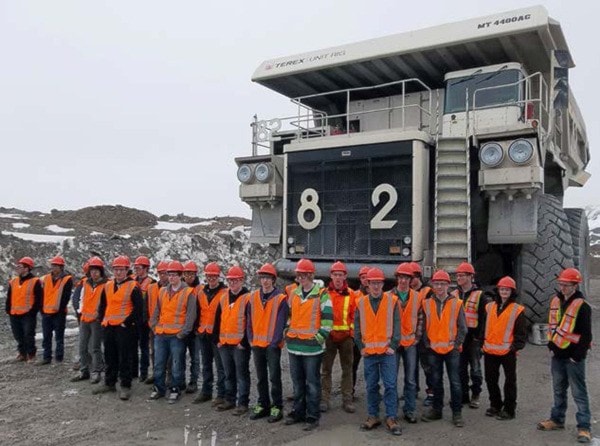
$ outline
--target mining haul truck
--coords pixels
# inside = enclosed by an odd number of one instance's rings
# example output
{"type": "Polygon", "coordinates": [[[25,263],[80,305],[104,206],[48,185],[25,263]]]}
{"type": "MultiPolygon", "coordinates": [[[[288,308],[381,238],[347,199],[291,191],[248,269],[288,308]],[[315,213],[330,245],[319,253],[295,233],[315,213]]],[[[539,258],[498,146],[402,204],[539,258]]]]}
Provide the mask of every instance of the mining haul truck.
{"type": "Polygon", "coordinates": [[[493,285],[503,275],[515,276],[528,319],[533,323],[544,320],[560,269],[575,266],[587,277],[588,229],[584,210],[564,208],[563,197],[567,187],[583,187],[590,175],[584,170],[590,157],[584,121],[568,84],[568,69],[575,67],[560,24],[542,7],[533,7],[265,61],[255,70],[252,80],[289,98],[293,105],[289,116],[252,121],[252,155],[236,158],[241,199],[252,207],[251,242],[270,244],[278,251],[277,269],[283,277],[294,278],[294,263],[303,256],[316,262],[317,276],[327,277],[330,264],[337,259],[347,263],[350,277],[356,278],[361,265],[380,266],[391,280],[398,263],[413,261],[421,263],[426,277],[438,268],[452,273],[463,260],[474,264],[480,285],[493,285]]]}

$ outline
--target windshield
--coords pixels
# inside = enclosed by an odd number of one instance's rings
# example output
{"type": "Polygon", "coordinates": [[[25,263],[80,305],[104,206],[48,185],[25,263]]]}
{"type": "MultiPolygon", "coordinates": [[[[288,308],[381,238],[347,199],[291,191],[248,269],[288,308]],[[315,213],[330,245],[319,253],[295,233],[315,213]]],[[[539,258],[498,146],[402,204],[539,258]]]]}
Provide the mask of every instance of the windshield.
{"type": "Polygon", "coordinates": [[[469,109],[478,108],[495,105],[508,104],[519,101],[519,94],[520,84],[486,90],[477,93],[477,103],[473,105],[473,93],[482,88],[510,84],[519,81],[522,77],[521,71],[514,69],[506,69],[493,72],[483,73],[479,73],[469,76],[451,79],[447,81],[444,111],[445,114],[461,112],[465,112],[465,101],[467,88],[469,93],[469,109]]]}

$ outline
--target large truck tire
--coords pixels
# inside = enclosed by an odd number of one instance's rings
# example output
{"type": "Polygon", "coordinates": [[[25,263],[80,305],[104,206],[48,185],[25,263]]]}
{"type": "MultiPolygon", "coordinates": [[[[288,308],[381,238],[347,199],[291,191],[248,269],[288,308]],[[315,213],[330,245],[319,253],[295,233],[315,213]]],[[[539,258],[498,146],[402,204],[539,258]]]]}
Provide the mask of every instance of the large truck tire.
{"type": "Polygon", "coordinates": [[[588,220],[584,210],[579,208],[564,209],[568,219],[573,246],[574,255],[573,259],[574,265],[581,273],[583,277],[583,282],[579,287],[585,297],[589,287],[589,250],[590,242],[588,220]]]}
{"type": "Polygon", "coordinates": [[[566,214],[559,199],[551,195],[538,195],[538,206],[537,239],[535,243],[523,245],[517,258],[515,267],[518,290],[520,295],[521,302],[526,308],[526,316],[530,323],[546,323],[550,298],[555,294],[556,287],[556,278],[563,268],[573,267],[573,247],[570,228],[566,214]]]}

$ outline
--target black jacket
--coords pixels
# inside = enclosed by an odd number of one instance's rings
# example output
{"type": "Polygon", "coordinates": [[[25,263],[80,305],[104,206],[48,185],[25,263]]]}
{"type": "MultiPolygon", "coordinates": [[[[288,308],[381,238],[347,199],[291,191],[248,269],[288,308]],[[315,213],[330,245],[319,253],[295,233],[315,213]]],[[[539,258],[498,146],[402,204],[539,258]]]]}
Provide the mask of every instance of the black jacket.
{"type": "MultiPolygon", "coordinates": [[[[128,327],[141,325],[142,321],[142,312],[144,307],[142,293],[139,287],[134,287],[134,288],[131,294],[131,300],[133,305],[133,309],[130,315],[124,320],[124,325],[128,327]]],[[[107,305],[106,293],[104,290],[101,295],[99,307],[99,320],[102,321],[104,317],[107,305]]],[[[116,279],[113,283],[114,291],[117,291],[119,287],[133,280],[131,277],[127,277],[124,281],[117,285],[116,279]]]]}
{"type": "MultiPolygon", "coordinates": [[[[515,352],[524,348],[526,344],[528,332],[527,321],[524,310],[516,317],[513,333],[513,341],[510,348],[511,352],[515,352]]],[[[497,314],[498,316],[504,312],[508,306],[510,304],[517,301],[518,297],[514,290],[504,306],[502,306],[500,297],[497,293],[493,295],[493,299],[497,304],[497,314]]],[[[485,329],[487,321],[487,311],[485,317],[482,321],[481,327],[483,336],[485,335],[485,329]]]]}
{"type": "MultiPolygon", "coordinates": [[[[552,342],[548,342],[548,347],[553,353],[556,358],[568,358],[578,362],[586,358],[587,352],[591,347],[592,338],[591,315],[591,307],[585,300],[578,313],[573,333],[581,335],[578,343],[572,343],[565,349],[561,349],[552,342]]],[[[561,315],[565,313],[568,307],[574,299],[581,298],[585,298],[578,289],[568,300],[559,292],[555,295],[559,297],[561,304],[561,315]]]]}

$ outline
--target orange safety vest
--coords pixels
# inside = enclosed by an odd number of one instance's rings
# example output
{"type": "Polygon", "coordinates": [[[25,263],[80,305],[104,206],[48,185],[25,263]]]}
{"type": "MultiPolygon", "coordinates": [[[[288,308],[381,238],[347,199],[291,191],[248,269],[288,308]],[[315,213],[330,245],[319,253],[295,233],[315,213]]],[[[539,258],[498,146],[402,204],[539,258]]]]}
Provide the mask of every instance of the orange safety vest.
{"type": "Polygon", "coordinates": [[[436,296],[425,300],[422,303],[426,318],[426,330],[430,343],[430,348],[439,354],[446,354],[453,350],[458,330],[458,319],[460,307],[464,302],[456,297],[448,298],[450,302],[444,302],[441,317],[438,314],[435,300],[436,296]]]}
{"type": "Polygon", "coordinates": [[[123,323],[128,316],[133,312],[133,303],[131,299],[131,295],[133,291],[137,286],[137,283],[133,280],[126,282],[119,286],[115,293],[114,288],[115,280],[111,280],[105,284],[106,306],[105,314],[102,322],[102,326],[117,326],[123,323]]]}
{"type": "Polygon", "coordinates": [[[33,307],[35,299],[34,292],[35,285],[39,281],[38,277],[32,277],[27,279],[21,283],[20,281],[20,277],[15,277],[10,281],[11,291],[11,300],[10,315],[22,315],[28,313],[33,307]]]}
{"type": "Polygon", "coordinates": [[[308,299],[303,300],[298,294],[294,293],[291,298],[291,312],[289,328],[287,334],[287,338],[312,339],[317,334],[321,324],[321,296],[325,289],[321,289],[317,295],[308,299]]]}
{"type": "Polygon", "coordinates": [[[222,296],[227,294],[229,292],[228,288],[221,288],[213,298],[209,304],[206,294],[201,289],[197,297],[200,314],[200,320],[197,332],[200,334],[212,334],[214,330],[214,325],[217,309],[220,303],[222,296]]]}
{"type": "Polygon", "coordinates": [[[347,288],[348,294],[344,295],[335,290],[329,290],[328,292],[330,296],[332,305],[333,315],[333,324],[332,331],[351,331],[354,327],[354,315],[356,300],[353,289],[347,288]]]}
{"type": "Polygon", "coordinates": [[[499,356],[508,354],[513,341],[514,328],[517,317],[524,311],[524,307],[514,302],[509,304],[500,315],[497,314],[498,304],[495,302],[491,302],[486,305],[487,319],[486,323],[483,350],[486,353],[499,356]]]}
{"type": "Polygon", "coordinates": [[[383,293],[378,308],[377,313],[374,312],[370,302],[369,296],[361,295],[358,300],[357,307],[359,314],[361,337],[364,347],[361,352],[367,355],[384,354],[391,346],[391,340],[393,333],[393,316],[397,302],[397,297],[391,293],[383,293]]]}
{"type": "Polygon", "coordinates": [[[137,279],[135,279],[142,292],[144,296],[147,292],[148,288],[154,281],[150,276],[146,276],[140,283],[137,279]]]}
{"type": "Polygon", "coordinates": [[[401,333],[400,346],[405,347],[410,347],[416,343],[416,334],[418,318],[418,312],[421,307],[423,298],[420,294],[413,290],[409,289],[407,301],[404,308],[399,298],[398,301],[398,308],[400,316],[401,326],[401,333]]]}
{"type": "Polygon", "coordinates": [[[290,284],[285,287],[285,293],[287,297],[288,301],[291,301],[292,296],[295,292],[299,285],[298,284],[294,282],[295,283],[290,284]]]}
{"type": "Polygon", "coordinates": [[[246,326],[246,306],[249,300],[249,294],[245,294],[238,297],[234,303],[229,304],[229,292],[221,297],[220,301],[221,309],[221,322],[219,336],[219,342],[224,345],[238,345],[244,337],[246,326]]]}
{"type": "MultiPolygon", "coordinates": [[[[472,290],[466,300],[464,300],[464,308],[465,318],[466,324],[468,328],[478,328],[478,310],[482,292],[481,290],[472,290]]],[[[460,299],[460,290],[453,290],[453,295],[460,299]]]]}
{"type": "MultiPolygon", "coordinates": [[[[59,279],[54,281],[51,274],[48,274],[42,277],[43,293],[43,313],[48,314],[54,314],[58,313],[63,290],[65,285],[72,277],[71,275],[66,275],[59,279]]],[[[65,307],[65,312],[67,311],[65,307]]]]}
{"type": "Polygon", "coordinates": [[[101,295],[104,288],[103,284],[92,287],[90,279],[83,282],[81,301],[81,321],[88,323],[96,321],[99,315],[99,307],[101,299],[101,295]]]}
{"type": "Polygon", "coordinates": [[[419,290],[417,290],[421,300],[427,299],[426,298],[430,291],[432,291],[432,288],[428,286],[424,286],[419,290]]]}
{"type": "Polygon", "coordinates": [[[186,320],[188,299],[194,290],[187,286],[180,289],[171,296],[169,292],[169,286],[165,286],[160,289],[158,303],[160,310],[157,323],[155,327],[155,332],[158,336],[162,334],[169,335],[177,335],[183,328],[186,320]]]}
{"type": "MultiPolygon", "coordinates": [[[[281,294],[272,297],[263,304],[260,295],[260,290],[256,290],[251,296],[249,300],[253,339],[252,338],[251,346],[267,348],[273,340],[277,319],[277,316],[281,303],[287,299],[286,294],[281,294]]],[[[282,340],[280,347],[284,346],[282,340]]]]}
{"type": "Polygon", "coordinates": [[[146,296],[147,307],[148,315],[147,313],[148,322],[148,326],[150,326],[150,320],[152,317],[156,308],[158,302],[161,286],[159,282],[155,282],[148,285],[146,296]]]}
{"type": "Polygon", "coordinates": [[[571,343],[577,344],[579,342],[581,335],[573,333],[576,323],[577,316],[580,309],[584,302],[583,298],[576,298],[570,303],[565,313],[561,315],[561,305],[559,296],[554,296],[551,302],[549,315],[548,336],[549,342],[553,342],[556,346],[562,349],[566,349],[571,343]]]}

